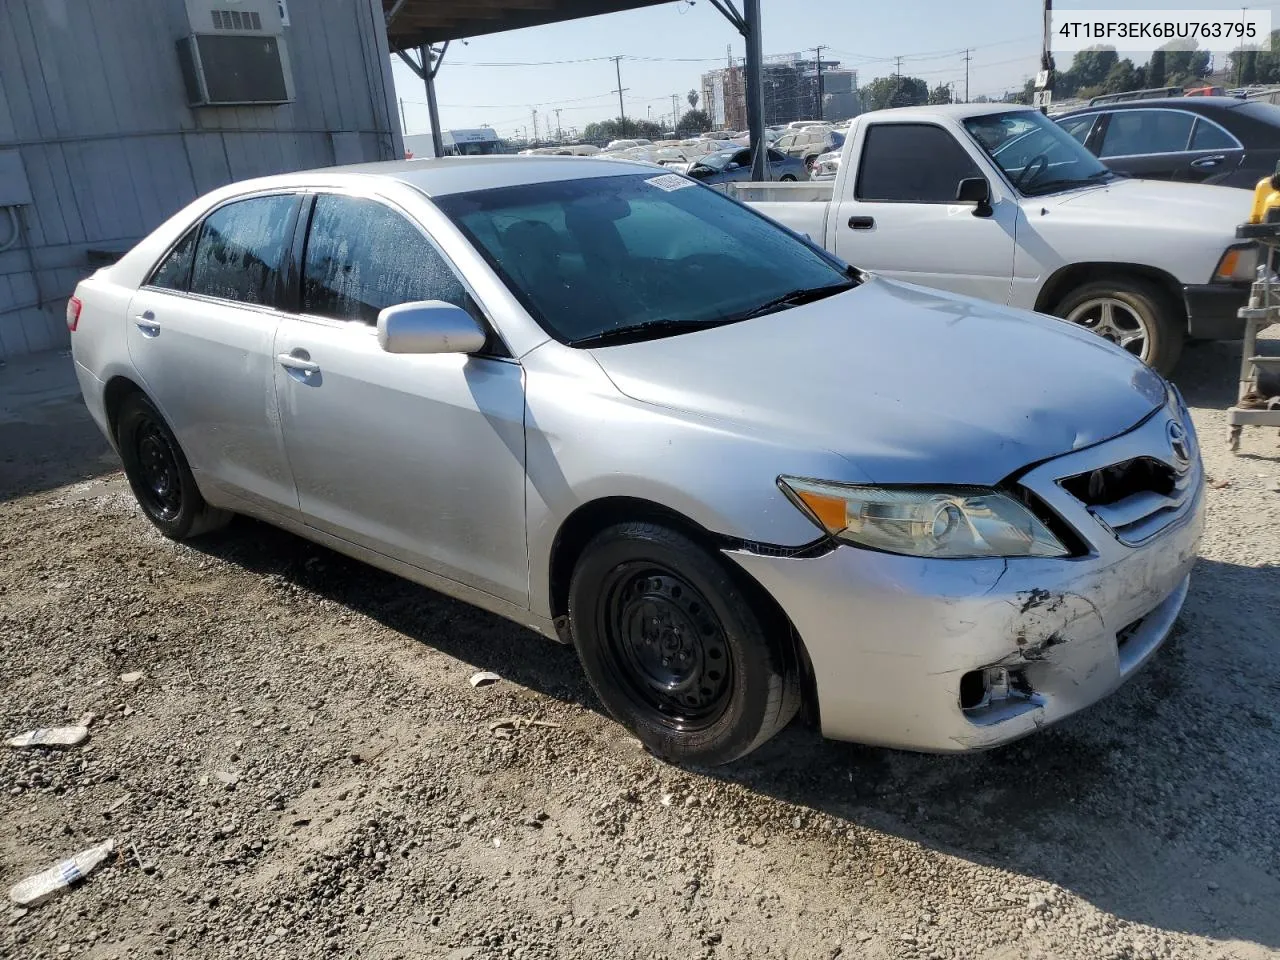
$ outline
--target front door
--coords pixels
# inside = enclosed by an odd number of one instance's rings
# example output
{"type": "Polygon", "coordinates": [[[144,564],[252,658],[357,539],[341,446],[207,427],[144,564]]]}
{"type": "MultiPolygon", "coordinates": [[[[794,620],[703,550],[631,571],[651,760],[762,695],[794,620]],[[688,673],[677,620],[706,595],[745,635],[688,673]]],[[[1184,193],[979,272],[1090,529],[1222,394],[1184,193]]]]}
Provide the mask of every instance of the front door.
{"type": "Polygon", "coordinates": [[[481,355],[407,355],[382,352],[376,337],[376,317],[381,308],[411,301],[442,300],[480,311],[450,266],[420,228],[403,213],[374,198],[324,194],[316,197],[303,259],[300,315],[283,320],[276,335],[276,377],[284,436],[304,518],[316,528],[523,606],[529,598],[524,502],[524,394],[522,368],[506,356],[495,338],[481,355]]]}
{"type": "Polygon", "coordinates": [[[240,199],[220,206],[183,237],[134,296],[129,309],[127,340],[130,357],[147,391],[173,429],[204,492],[216,487],[275,510],[296,511],[296,496],[285,456],[276,403],[273,344],[281,315],[275,308],[282,268],[292,236],[299,197],[290,193],[240,199]]]}
{"type": "Polygon", "coordinates": [[[1014,235],[1020,207],[1000,182],[987,175],[949,130],[935,124],[886,122],[867,125],[854,149],[859,158],[852,199],[842,200],[830,215],[835,217],[835,253],[852,264],[889,277],[1002,303],[1009,299],[1015,250],[1014,235]],[[956,193],[960,180],[983,177],[990,181],[993,194],[990,215],[979,216],[973,204],[957,204],[956,193]]]}

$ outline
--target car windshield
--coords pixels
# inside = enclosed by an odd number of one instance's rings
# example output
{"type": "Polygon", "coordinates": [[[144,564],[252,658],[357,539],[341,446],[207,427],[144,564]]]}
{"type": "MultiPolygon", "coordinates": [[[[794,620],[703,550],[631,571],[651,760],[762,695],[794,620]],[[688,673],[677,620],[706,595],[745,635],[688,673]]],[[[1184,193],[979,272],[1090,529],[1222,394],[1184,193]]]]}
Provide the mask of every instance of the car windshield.
{"type": "Polygon", "coordinates": [[[558,341],[574,344],[602,341],[633,330],[637,339],[740,320],[847,289],[855,284],[846,265],[734,201],[677,174],[644,173],[537,183],[437,197],[435,202],[468,237],[540,325],[558,341]]]}
{"type": "Polygon", "coordinates": [[[700,158],[698,162],[703,165],[711,167],[717,170],[724,170],[737,154],[737,150],[709,154],[700,158]]]}
{"type": "Polygon", "coordinates": [[[982,148],[1000,167],[1019,191],[1028,196],[1041,195],[1110,179],[1114,174],[1059,125],[1038,111],[1020,110],[972,117],[963,121],[967,131],[982,148]]]}

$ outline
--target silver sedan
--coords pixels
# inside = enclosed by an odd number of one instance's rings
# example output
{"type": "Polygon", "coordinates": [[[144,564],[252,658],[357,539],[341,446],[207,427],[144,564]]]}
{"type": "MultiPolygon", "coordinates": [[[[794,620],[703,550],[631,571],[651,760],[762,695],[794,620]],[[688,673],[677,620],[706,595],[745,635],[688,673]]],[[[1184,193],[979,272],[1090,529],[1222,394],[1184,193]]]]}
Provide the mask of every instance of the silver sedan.
{"type": "Polygon", "coordinates": [[[119,452],[142,511],[167,537],[192,538],[249,514],[575,645],[603,704],[659,756],[703,765],[733,761],[779,732],[807,700],[826,736],[913,749],[954,752],[1006,743],[1096,701],[1133,674],[1163,643],[1183,603],[1202,528],[1203,478],[1190,419],[1174,388],[1123,351],[1062,321],[868,276],[705,186],[651,167],[580,158],[472,158],[405,162],[287,175],[231,185],[198,200],[79,287],[67,310],[76,370],[90,412],[119,452]]]}

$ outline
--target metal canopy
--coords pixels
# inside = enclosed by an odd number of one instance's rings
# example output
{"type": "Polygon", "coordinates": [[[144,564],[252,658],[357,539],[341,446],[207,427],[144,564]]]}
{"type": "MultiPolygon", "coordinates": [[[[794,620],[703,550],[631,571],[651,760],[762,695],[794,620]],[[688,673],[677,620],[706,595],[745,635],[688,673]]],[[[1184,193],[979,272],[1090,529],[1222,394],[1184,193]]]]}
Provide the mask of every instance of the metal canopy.
{"type": "MultiPolygon", "coordinates": [[[[671,0],[382,0],[389,47],[424,81],[430,109],[433,139],[437,155],[443,152],[434,83],[449,41],[523,28],[659,5],[671,0]],[[444,45],[439,51],[432,47],[437,42],[444,45]],[[417,48],[416,62],[410,53],[417,48]]],[[[709,0],[746,40],[746,99],[753,157],[752,178],[757,181],[767,179],[766,159],[767,145],[764,139],[760,0],[744,0],[741,14],[732,0],[709,0]]]]}
{"type": "Polygon", "coordinates": [[[395,52],[436,43],[657,5],[671,0],[381,0],[388,19],[387,33],[390,49],[395,52]]]}

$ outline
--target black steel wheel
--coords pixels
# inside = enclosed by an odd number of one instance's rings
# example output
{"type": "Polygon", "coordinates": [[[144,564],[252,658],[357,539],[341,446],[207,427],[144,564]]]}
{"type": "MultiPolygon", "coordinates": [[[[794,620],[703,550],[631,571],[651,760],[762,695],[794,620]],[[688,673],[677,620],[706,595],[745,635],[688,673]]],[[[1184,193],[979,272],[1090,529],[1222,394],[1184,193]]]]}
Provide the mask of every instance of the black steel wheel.
{"type": "Polygon", "coordinates": [[[680,532],[658,523],[636,522],[615,525],[596,536],[580,555],[570,584],[569,611],[574,641],[591,683],[609,711],[655,753],[672,761],[703,765],[726,763],[751,751],[782,729],[794,716],[800,700],[797,659],[788,625],[759,603],[745,576],[680,532]]]}
{"type": "Polygon", "coordinates": [[[129,483],[140,506],[150,521],[165,535],[174,539],[185,539],[225,526],[231,514],[209,506],[199,491],[186,458],[175,436],[153,403],[141,393],[133,393],[123,401],[116,420],[117,444],[129,483]]]}

